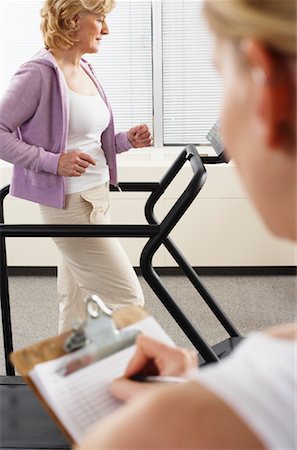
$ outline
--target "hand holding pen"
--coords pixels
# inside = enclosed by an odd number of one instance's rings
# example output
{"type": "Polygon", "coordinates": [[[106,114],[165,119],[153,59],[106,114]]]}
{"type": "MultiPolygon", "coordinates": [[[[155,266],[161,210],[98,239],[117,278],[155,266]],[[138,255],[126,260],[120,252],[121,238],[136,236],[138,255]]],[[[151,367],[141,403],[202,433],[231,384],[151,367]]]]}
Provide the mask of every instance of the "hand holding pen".
{"type": "Polygon", "coordinates": [[[144,335],[140,334],[136,341],[136,351],[129,363],[123,377],[114,381],[111,386],[111,391],[116,398],[123,401],[128,401],[140,393],[154,388],[162,383],[175,383],[186,380],[182,377],[188,370],[198,367],[198,357],[196,352],[169,346],[144,335]]]}

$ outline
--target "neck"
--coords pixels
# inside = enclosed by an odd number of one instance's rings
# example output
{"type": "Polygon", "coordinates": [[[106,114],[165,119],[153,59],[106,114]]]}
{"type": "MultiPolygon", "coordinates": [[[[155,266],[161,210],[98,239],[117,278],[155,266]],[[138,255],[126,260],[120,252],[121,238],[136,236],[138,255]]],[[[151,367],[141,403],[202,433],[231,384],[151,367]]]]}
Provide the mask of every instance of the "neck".
{"type": "Polygon", "coordinates": [[[80,61],[83,54],[79,49],[74,46],[73,46],[69,49],[64,50],[62,49],[49,49],[50,53],[53,55],[57,62],[60,68],[62,69],[66,68],[75,70],[80,68],[80,61]]]}

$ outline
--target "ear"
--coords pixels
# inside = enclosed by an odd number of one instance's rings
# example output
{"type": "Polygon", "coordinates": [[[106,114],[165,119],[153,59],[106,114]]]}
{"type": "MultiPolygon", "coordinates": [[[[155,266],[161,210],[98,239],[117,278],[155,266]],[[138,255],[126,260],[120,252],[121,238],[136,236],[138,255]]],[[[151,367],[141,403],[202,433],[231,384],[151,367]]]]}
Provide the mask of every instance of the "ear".
{"type": "Polygon", "coordinates": [[[78,31],[79,30],[80,22],[80,16],[78,13],[71,21],[73,24],[75,31],[78,31]]]}
{"type": "Polygon", "coordinates": [[[252,39],[244,40],[241,48],[242,52],[250,68],[250,72],[253,84],[255,82],[256,108],[257,120],[260,120],[265,133],[266,143],[269,149],[273,150],[277,148],[286,148],[288,144],[292,145],[292,140],[296,138],[295,120],[296,108],[295,102],[296,86],[294,82],[294,77],[285,57],[280,56],[268,49],[260,42],[252,39]]]}

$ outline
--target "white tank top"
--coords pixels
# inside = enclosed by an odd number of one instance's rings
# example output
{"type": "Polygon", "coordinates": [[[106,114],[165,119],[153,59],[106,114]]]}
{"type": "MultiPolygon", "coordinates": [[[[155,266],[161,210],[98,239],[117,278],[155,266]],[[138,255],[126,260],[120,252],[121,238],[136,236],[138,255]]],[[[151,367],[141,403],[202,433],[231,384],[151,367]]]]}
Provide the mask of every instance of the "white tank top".
{"type": "Polygon", "coordinates": [[[97,161],[95,166],[91,165],[87,168],[86,172],[79,177],[66,177],[66,194],[81,192],[103,184],[109,180],[109,172],[105,156],[101,146],[101,135],[108,125],[110,120],[110,113],[100,94],[93,96],[88,96],[79,94],[73,91],[68,88],[69,110],[69,124],[67,148],[67,152],[77,149],[81,151],[89,154],[97,161]]]}
{"type": "Polygon", "coordinates": [[[243,420],[246,424],[250,426],[263,442],[267,449],[274,450],[296,450],[297,444],[297,340],[277,339],[263,333],[253,333],[237,347],[232,355],[221,362],[202,369],[193,371],[189,374],[189,378],[196,380],[223,399],[243,420]]]}

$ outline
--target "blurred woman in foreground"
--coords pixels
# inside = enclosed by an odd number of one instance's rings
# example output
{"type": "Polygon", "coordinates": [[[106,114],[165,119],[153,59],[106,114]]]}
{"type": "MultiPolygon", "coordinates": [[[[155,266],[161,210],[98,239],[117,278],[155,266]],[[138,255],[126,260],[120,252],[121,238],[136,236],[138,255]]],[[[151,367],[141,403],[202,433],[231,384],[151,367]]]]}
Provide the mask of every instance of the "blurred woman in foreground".
{"type": "MultiPolygon", "coordinates": [[[[81,444],[80,449],[265,449],[296,449],[296,326],[288,324],[262,332],[251,333],[230,357],[221,363],[198,371],[189,352],[170,348],[143,336],[139,337],[135,356],[129,364],[124,378],[115,381],[111,388],[114,395],[128,404],[95,426],[81,444]],[[186,372],[191,379],[182,385],[166,387],[130,381],[131,376],[145,371],[153,363],[160,375],[181,375],[186,372]]],[[[215,36],[214,60],[223,80],[224,96],[221,114],[223,137],[230,156],[235,162],[252,200],[266,225],[277,236],[297,241],[296,218],[296,0],[205,0],[205,15],[215,36]]]]}

